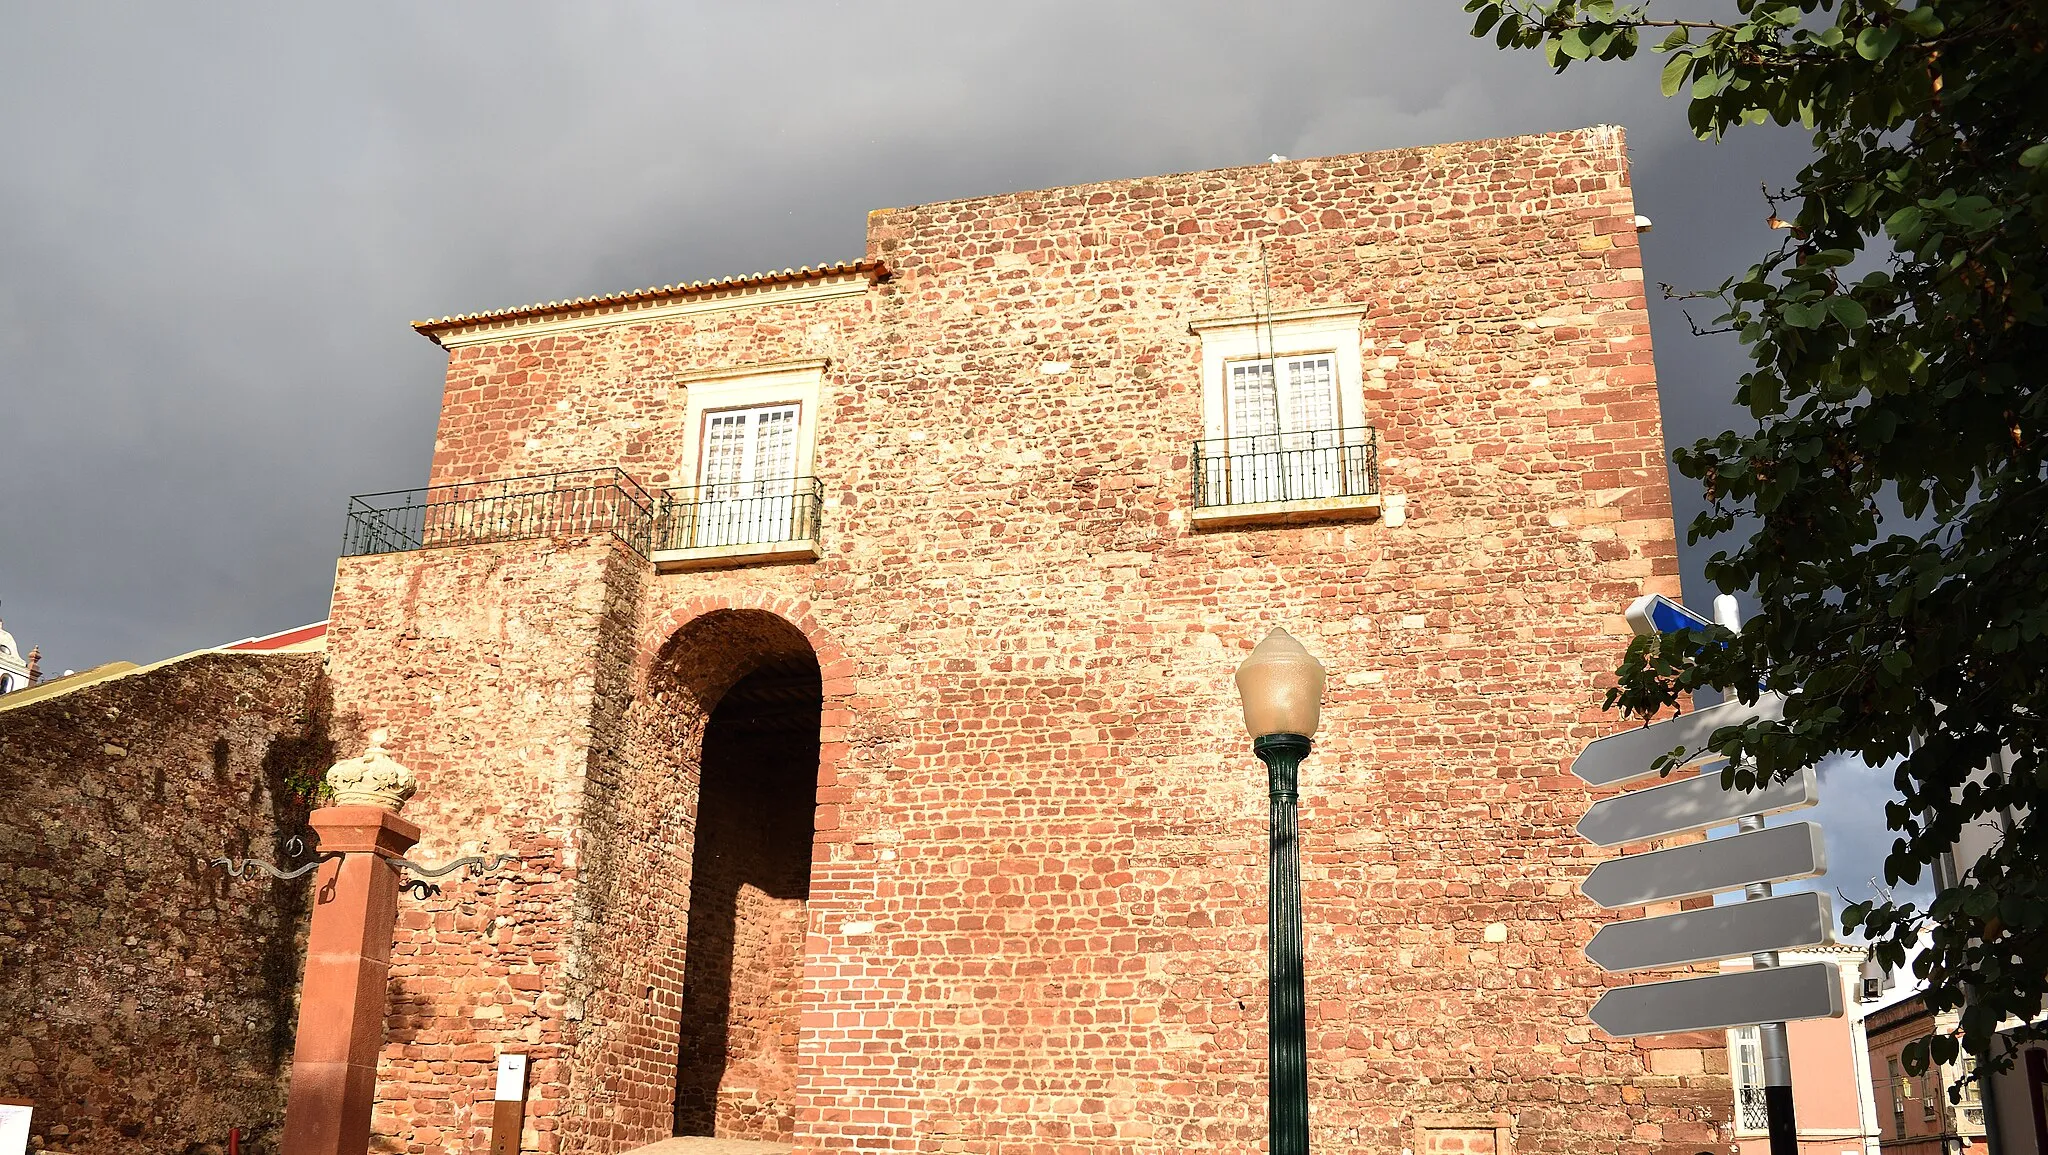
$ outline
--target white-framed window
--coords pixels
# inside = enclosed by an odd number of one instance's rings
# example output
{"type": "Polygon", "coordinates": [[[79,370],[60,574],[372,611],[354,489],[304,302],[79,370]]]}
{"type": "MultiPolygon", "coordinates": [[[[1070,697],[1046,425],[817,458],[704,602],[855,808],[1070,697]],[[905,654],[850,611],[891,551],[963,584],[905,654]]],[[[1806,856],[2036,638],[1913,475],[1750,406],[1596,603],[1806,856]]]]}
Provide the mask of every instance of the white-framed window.
{"type": "Polygon", "coordinates": [[[1768,1130],[1768,1114],[1764,1083],[1760,1033],[1758,1027],[1750,1026],[1730,1030],[1731,1075],[1736,1101],[1736,1126],[1739,1131],[1762,1132],[1768,1130]]]}
{"type": "Polygon", "coordinates": [[[693,546],[716,546],[784,540],[796,536],[795,499],[800,481],[795,471],[797,439],[802,407],[798,402],[718,411],[705,413],[699,454],[698,509],[692,529],[693,546]]]}
{"type": "Polygon", "coordinates": [[[812,471],[824,360],[684,374],[686,435],[675,487],[666,490],[657,552],[697,550],[815,540],[819,488],[812,471]]]}
{"type": "Polygon", "coordinates": [[[1335,497],[1345,495],[1346,456],[1341,449],[1344,436],[1334,351],[1226,362],[1227,396],[1221,484],[1227,491],[1229,505],[1335,497]]]}
{"type": "Polygon", "coordinates": [[[1202,343],[1204,386],[1204,434],[1197,448],[1197,504],[1205,506],[1263,504],[1363,495],[1377,492],[1373,437],[1364,405],[1360,325],[1366,311],[1363,306],[1341,306],[1193,323],[1202,343]]]}

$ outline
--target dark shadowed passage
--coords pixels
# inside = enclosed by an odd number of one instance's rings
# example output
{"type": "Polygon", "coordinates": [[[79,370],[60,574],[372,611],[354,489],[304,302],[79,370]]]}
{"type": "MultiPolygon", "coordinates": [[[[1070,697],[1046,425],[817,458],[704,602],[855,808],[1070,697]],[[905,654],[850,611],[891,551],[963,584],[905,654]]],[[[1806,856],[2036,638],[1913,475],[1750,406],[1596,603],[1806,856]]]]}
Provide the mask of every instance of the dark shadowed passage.
{"type": "Polygon", "coordinates": [[[797,1041],[818,766],[821,682],[816,660],[807,654],[761,667],[722,696],[709,721],[704,741],[681,1009],[675,1116],[676,1135],[787,1140],[794,1132],[797,1041]]]}

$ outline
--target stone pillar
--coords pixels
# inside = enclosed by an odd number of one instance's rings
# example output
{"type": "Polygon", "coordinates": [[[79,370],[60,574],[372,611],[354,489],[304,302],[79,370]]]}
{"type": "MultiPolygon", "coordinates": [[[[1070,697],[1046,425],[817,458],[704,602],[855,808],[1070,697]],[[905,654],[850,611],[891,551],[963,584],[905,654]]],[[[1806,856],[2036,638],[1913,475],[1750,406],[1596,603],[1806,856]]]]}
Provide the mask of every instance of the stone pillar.
{"type": "Polygon", "coordinates": [[[335,764],[326,778],[336,804],[313,811],[310,819],[323,853],[340,852],[318,869],[282,1144],[282,1155],[365,1155],[368,1148],[378,1053],[382,1043],[389,967],[399,885],[398,872],[383,860],[403,854],[418,841],[421,831],[396,813],[413,790],[412,774],[384,753],[380,731],[363,757],[335,764]]]}

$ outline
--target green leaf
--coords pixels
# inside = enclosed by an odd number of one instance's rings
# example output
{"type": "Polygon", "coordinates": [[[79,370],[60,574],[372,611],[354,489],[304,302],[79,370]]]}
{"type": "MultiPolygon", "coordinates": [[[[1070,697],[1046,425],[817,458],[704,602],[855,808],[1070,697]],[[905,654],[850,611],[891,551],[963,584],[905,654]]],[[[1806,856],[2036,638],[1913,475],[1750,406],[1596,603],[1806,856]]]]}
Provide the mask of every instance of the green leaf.
{"type": "Polygon", "coordinates": [[[1910,244],[1921,234],[1925,214],[1918,206],[1909,206],[1896,211],[1885,221],[1884,228],[1886,232],[1900,242],[1910,244]]]}
{"type": "Polygon", "coordinates": [[[1689,29],[1679,28],[1674,30],[1662,41],[1657,45],[1655,50],[1659,52],[1668,52],[1689,43],[1689,29]]]}
{"type": "Polygon", "coordinates": [[[1660,80],[1662,95],[1667,98],[1675,95],[1684,84],[1686,74],[1692,62],[1691,55],[1680,54],[1672,57],[1663,68],[1660,80]]]}
{"type": "Polygon", "coordinates": [[[1903,38],[1903,31],[1894,24],[1889,26],[1865,28],[1857,37],[1856,50],[1863,59],[1875,62],[1885,59],[1903,38]]]}
{"type": "Polygon", "coordinates": [[[1899,22],[1909,31],[1921,38],[1929,38],[1939,35],[1946,27],[1932,7],[1924,5],[1904,13],[1899,22]]]}
{"type": "Polygon", "coordinates": [[[1868,321],[1868,315],[1864,307],[1852,298],[1844,297],[1833,297],[1828,302],[1828,311],[1846,327],[1853,330],[1862,326],[1868,321]]]}
{"type": "Polygon", "coordinates": [[[1472,32],[1473,37],[1484,37],[1498,22],[1503,14],[1498,3],[1487,3],[1482,0],[1476,10],[1478,14],[1472,32]]]}
{"type": "Polygon", "coordinates": [[[1801,329],[1816,329],[1825,315],[1825,309],[1818,305],[1790,304],[1783,307],[1780,316],[1784,324],[1801,329]]]}
{"type": "Polygon", "coordinates": [[[2030,169],[2040,167],[2044,162],[2048,162],[2048,141],[2032,146],[2021,153],[2019,160],[2021,166],[2030,169]]]}

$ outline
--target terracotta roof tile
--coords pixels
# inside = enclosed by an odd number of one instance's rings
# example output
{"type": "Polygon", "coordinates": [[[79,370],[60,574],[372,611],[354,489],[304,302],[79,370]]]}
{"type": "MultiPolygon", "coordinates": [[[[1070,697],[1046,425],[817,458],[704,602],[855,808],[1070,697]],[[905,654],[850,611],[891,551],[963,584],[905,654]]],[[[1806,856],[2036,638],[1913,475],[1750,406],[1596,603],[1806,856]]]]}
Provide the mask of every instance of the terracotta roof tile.
{"type": "Polygon", "coordinates": [[[874,281],[887,274],[882,262],[863,259],[726,277],[718,279],[671,284],[623,292],[525,305],[489,311],[469,313],[413,322],[411,327],[431,339],[444,330],[483,323],[517,320],[588,309],[655,302],[715,292],[824,279],[849,274],[864,274],[874,281]]]}

